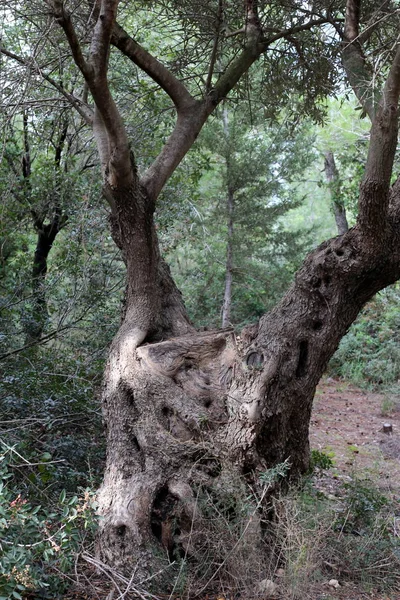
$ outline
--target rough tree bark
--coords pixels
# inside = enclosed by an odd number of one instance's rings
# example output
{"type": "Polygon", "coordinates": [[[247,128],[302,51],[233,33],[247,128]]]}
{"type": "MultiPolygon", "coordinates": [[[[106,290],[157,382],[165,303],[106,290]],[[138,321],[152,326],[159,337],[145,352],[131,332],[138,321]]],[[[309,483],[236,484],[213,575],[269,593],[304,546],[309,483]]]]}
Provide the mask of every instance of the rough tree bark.
{"type": "MultiPolygon", "coordinates": [[[[112,232],[127,265],[126,305],[121,326],[112,344],[104,380],[103,406],[107,432],[107,465],[99,499],[102,517],[98,551],[103,559],[139,579],[156,567],[159,555],[180,547],[188,549],[187,536],[199,517],[195,500],[197,486],[212,486],[233,473],[252,478],[258,471],[289,459],[293,478],[306,470],[309,462],[308,426],[315,389],[331,355],[364,304],[379,290],[400,278],[400,185],[389,188],[397,135],[400,70],[400,50],[396,55],[373,123],[368,161],[361,189],[358,224],[344,234],[322,244],[308,256],[283,300],[256,324],[237,335],[230,329],[197,333],[189,322],[180,294],[160,256],[153,218],[156,198],[166,181],[192,144],[207,117],[268,45],[261,33],[255,2],[247,1],[246,37],[243,50],[202,100],[194,100],[179,81],[115,24],[117,0],[101,1],[88,57],[84,59],[71,18],[60,1],[52,2],[54,13],[69,41],[74,59],[84,76],[95,102],[94,131],[102,164],[105,193],[112,210],[112,232]],[[108,88],[107,69],[110,41],[155,79],[174,101],[178,115],[176,127],[153,166],[139,179],[122,120],[108,88]]],[[[293,28],[280,36],[293,34],[293,28]]]]}

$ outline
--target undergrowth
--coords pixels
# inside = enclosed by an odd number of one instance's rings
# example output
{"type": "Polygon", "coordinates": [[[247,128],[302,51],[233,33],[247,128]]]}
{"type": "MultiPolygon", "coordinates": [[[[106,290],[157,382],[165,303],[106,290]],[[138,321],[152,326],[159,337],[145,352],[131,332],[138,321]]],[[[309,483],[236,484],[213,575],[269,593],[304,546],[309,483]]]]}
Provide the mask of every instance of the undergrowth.
{"type": "Polygon", "coordinates": [[[78,553],[102,574],[104,587],[112,585],[123,598],[159,599],[167,593],[172,598],[203,598],[208,594],[218,594],[227,598],[251,597],[278,598],[289,600],[315,599],[322,589],[329,592],[329,580],[335,579],[341,587],[354,586],[360,590],[385,594],[389,598],[398,598],[400,591],[400,540],[398,507],[369,480],[360,474],[343,483],[336,481],[334,494],[324,492],[324,481],[333,481],[328,472],[332,465],[332,457],[320,452],[313,452],[314,471],[288,492],[278,492],[277,484],[285,479],[288,467],[285,463],[258,475],[251,485],[231,473],[223,474],[215,488],[198,487],[196,519],[174,557],[166,558],[165,570],[140,584],[99,562],[90,552],[96,525],[94,514],[95,499],[90,490],[81,490],[79,495],[72,496],[63,491],[44,507],[29,496],[29,488],[20,481],[15,465],[24,459],[16,447],[2,450],[0,457],[0,600],[28,598],[61,598],[73,580],[77,591],[91,592],[87,580],[73,573],[82,570],[82,565],[75,569],[78,553]]]}
{"type": "Polygon", "coordinates": [[[400,377],[400,288],[398,284],[384,290],[375,296],[373,300],[368,303],[341,342],[338,350],[330,362],[329,369],[330,374],[351,382],[361,387],[384,387],[389,392],[398,393],[400,377]]]}
{"type": "Polygon", "coordinates": [[[96,523],[94,514],[95,496],[89,489],[81,490],[80,495],[68,496],[64,489],[57,498],[43,506],[37,502],[37,498],[31,498],[32,490],[18,481],[14,474],[19,462],[23,469],[30,465],[15,447],[4,450],[3,443],[0,455],[0,600],[20,600],[27,594],[35,593],[35,598],[57,598],[70,584],[66,575],[72,571],[77,553],[84,545],[90,547],[96,523]]]}

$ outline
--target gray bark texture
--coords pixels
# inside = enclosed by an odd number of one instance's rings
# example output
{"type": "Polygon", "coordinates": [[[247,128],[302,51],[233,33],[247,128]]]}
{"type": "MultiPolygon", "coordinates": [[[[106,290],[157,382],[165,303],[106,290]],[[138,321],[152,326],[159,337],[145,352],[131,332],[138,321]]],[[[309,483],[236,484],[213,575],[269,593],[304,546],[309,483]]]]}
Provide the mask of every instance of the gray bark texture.
{"type": "MultiPolygon", "coordinates": [[[[99,548],[101,557],[120,569],[130,573],[134,564],[142,575],[154,570],[159,555],[164,551],[188,551],[187,540],[198,518],[195,499],[199,486],[218,487],[220,481],[238,474],[254,480],[261,471],[289,459],[292,478],[307,471],[309,463],[308,428],[315,388],[338,344],[364,304],[380,289],[397,280],[400,276],[399,209],[393,208],[388,217],[388,226],[382,234],[379,249],[369,244],[359,227],[324,243],[307,257],[291,288],[276,308],[238,335],[231,329],[198,333],[190,326],[180,296],[159,256],[151,220],[147,223],[152,242],[146,244],[152,258],[142,258],[140,232],[146,228],[135,213],[130,224],[121,222],[130,216],[119,211],[120,231],[124,232],[122,245],[128,268],[127,304],[123,324],[112,345],[105,377],[103,405],[107,431],[107,468],[99,498],[103,517],[99,548]],[[150,267],[154,272],[146,287],[139,283],[146,280],[150,267]]],[[[396,187],[392,192],[393,201],[399,197],[396,187]]],[[[130,207],[138,201],[131,196],[130,207]]]]}

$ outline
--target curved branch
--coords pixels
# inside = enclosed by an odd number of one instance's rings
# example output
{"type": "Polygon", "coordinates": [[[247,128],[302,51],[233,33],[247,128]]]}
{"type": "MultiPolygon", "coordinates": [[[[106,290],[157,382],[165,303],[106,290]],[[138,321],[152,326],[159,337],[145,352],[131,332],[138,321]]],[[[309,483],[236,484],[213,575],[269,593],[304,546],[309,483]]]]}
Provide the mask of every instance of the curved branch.
{"type": "Polygon", "coordinates": [[[167,181],[186,154],[192,146],[213,108],[206,103],[193,100],[192,105],[183,111],[179,111],[175,128],[158,156],[143,176],[141,182],[146,189],[149,197],[154,201],[156,200],[167,181]]]}
{"type": "Polygon", "coordinates": [[[135,64],[148,75],[167,93],[174,103],[177,110],[179,110],[194,100],[182,82],[177,79],[167,68],[139,44],[119,25],[115,23],[111,39],[111,43],[116,47],[135,64]]]}
{"type": "Polygon", "coordinates": [[[165,146],[142,178],[142,182],[153,201],[157,199],[163,187],[182,159],[193,144],[208,117],[219,103],[226,97],[243,75],[260,56],[273,42],[302,31],[308,30],[315,26],[328,22],[325,18],[310,21],[304,24],[276,33],[268,39],[262,39],[262,32],[257,17],[255,0],[249,0],[249,4],[246,25],[246,41],[245,46],[240,54],[230,65],[202,101],[197,101],[190,97],[190,102],[185,103],[184,107],[179,109],[177,123],[165,146]]]}
{"type": "Polygon", "coordinates": [[[90,57],[87,62],[83,57],[76,33],[69,14],[64,8],[61,0],[52,0],[56,18],[63,29],[77,65],[85,79],[90,90],[96,106],[94,125],[94,132],[100,155],[105,180],[112,188],[129,186],[132,180],[132,157],[130,151],[128,138],[124,124],[109,88],[107,76],[108,62],[112,31],[114,27],[119,0],[102,0],[99,8],[90,46],[90,57]]]}
{"type": "Polygon", "coordinates": [[[96,73],[97,77],[106,78],[107,74],[109,54],[112,33],[116,18],[119,0],[101,0],[100,9],[93,34],[90,49],[90,63],[93,67],[96,73]]]}

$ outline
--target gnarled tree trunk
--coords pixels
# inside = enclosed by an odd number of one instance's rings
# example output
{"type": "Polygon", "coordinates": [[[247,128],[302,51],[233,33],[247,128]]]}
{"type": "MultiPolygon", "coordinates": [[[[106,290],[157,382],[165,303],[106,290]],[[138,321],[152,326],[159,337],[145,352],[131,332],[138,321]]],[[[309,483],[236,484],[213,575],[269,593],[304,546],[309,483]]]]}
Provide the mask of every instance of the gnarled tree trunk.
{"type": "MultiPolygon", "coordinates": [[[[135,314],[142,314],[143,295],[136,285],[138,269],[128,271],[128,293],[125,319],[112,345],[105,379],[104,400],[108,453],[106,473],[100,496],[102,512],[101,555],[117,567],[129,572],[134,564],[142,575],[155,567],[155,556],[182,549],[196,518],[196,490],[202,485],[212,488],[230,472],[256,479],[260,472],[289,458],[293,477],[306,471],[309,464],[308,428],[315,388],[339,342],[363,306],[378,290],[395,281],[400,275],[398,235],[388,235],[379,252],[366,243],[357,226],[344,235],[324,243],[309,255],[290,289],[278,306],[253,326],[245,328],[238,337],[231,329],[198,333],[188,323],[179,294],[164,269],[153,292],[155,305],[160,304],[159,292],[167,288],[159,322],[153,321],[153,328],[149,336],[139,340],[135,314]]],[[[122,225],[134,233],[140,224],[122,225]]],[[[157,255],[153,266],[162,264],[157,255]]]]}
{"type": "MultiPolygon", "coordinates": [[[[99,499],[102,517],[98,552],[110,564],[139,579],[153,571],[165,556],[181,550],[190,554],[190,541],[200,519],[195,493],[202,485],[212,489],[236,474],[254,481],[260,471],[289,459],[293,478],[306,471],[309,461],[308,429],[314,391],[330,357],[365,302],[379,290],[400,278],[400,205],[399,184],[390,194],[390,181],[397,138],[400,85],[400,49],[395,55],[376,115],[370,111],[373,122],[368,160],[360,194],[358,226],[323,244],[308,256],[282,301],[256,325],[244,329],[239,336],[231,329],[199,333],[191,326],[179,293],[159,252],[153,217],[155,202],[161,189],[192,144],[208,116],[271,43],[314,26],[318,21],[303,23],[269,37],[262,31],[255,0],[247,0],[243,48],[210,89],[216,57],[212,58],[203,100],[194,99],[182,83],[115,23],[118,0],[102,0],[98,4],[88,60],[84,56],[73,23],[61,0],[52,0],[54,14],[66,34],[75,61],[85,79],[94,100],[93,128],[101,161],[106,196],[110,204],[113,237],[122,252],[127,268],[126,302],[121,327],[112,344],[104,381],[103,407],[107,430],[107,464],[99,499]],[[157,82],[169,94],[178,112],[175,129],[151,167],[139,181],[123,121],[108,88],[107,74],[110,41],[157,82]]],[[[360,62],[365,58],[358,53],[359,0],[347,0],[345,35],[346,47],[355,51],[360,62]]],[[[350,60],[350,79],[356,76],[350,60]]]]}

